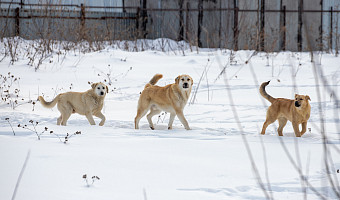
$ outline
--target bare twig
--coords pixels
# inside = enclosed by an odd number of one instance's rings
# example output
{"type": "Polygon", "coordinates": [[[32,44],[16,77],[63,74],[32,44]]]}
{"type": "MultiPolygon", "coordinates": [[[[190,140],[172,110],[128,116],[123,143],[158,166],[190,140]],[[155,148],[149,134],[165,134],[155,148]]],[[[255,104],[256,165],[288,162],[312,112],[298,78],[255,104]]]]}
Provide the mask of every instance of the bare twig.
{"type": "Polygon", "coordinates": [[[229,84],[229,79],[228,81],[226,70],[224,74],[223,72],[224,80],[225,84],[228,95],[229,100],[231,109],[233,113],[234,118],[236,122],[241,133],[241,136],[247,152],[249,158],[251,163],[252,170],[257,181],[257,183],[263,192],[266,198],[268,199],[272,199],[271,195],[268,192],[263,182],[258,170],[254,159],[249,145],[246,137],[244,134],[243,128],[239,119],[238,115],[231,91],[231,87],[229,84]]]}
{"type": "Polygon", "coordinates": [[[14,200],[16,196],[21,180],[27,165],[28,161],[30,157],[30,149],[27,153],[26,158],[25,160],[22,168],[16,183],[16,185],[12,196],[12,200],[14,200]]]}
{"type": "Polygon", "coordinates": [[[14,136],[16,135],[12,126],[11,121],[10,123],[9,118],[5,118],[5,119],[9,124],[10,125],[14,136]]]}

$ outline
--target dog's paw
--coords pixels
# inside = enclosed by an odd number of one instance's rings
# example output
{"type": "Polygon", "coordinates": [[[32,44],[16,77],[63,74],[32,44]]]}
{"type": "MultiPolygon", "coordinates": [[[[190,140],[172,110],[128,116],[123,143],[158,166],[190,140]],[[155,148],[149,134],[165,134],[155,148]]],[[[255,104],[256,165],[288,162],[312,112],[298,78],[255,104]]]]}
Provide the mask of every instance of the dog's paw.
{"type": "Polygon", "coordinates": [[[150,127],[150,129],[154,130],[154,127],[150,127]]]}

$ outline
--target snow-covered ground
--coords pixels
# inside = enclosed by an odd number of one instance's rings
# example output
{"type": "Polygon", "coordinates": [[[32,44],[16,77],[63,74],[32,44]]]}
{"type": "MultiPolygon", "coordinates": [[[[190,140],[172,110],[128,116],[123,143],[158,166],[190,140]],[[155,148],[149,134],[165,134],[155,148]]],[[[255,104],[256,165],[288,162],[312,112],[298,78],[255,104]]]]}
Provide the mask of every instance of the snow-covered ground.
{"type": "MultiPolygon", "coordinates": [[[[11,90],[19,89],[18,105],[11,106],[0,100],[0,199],[11,199],[17,184],[15,200],[37,199],[62,200],[68,199],[171,200],[267,199],[337,199],[334,188],[339,192],[340,147],[339,112],[334,98],[340,96],[340,58],[326,53],[315,57],[316,71],[308,53],[283,52],[270,54],[260,53],[253,55],[253,51],[236,51],[230,60],[230,51],[207,49],[162,52],[157,50],[149,50],[141,52],[128,52],[107,46],[103,51],[82,54],[77,51],[69,51],[65,56],[54,53],[40,65],[38,70],[28,65],[29,61],[23,54],[12,66],[8,56],[0,64],[0,74],[7,77],[9,72],[20,79],[12,83],[11,90]],[[179,120],[175,118],[173,130],[167,130],[169,114],[164,113],[154,117],[155,130],[150,130],[145,116],[140,123],[140,130],[134,130],[134,121],[139,93],[156,72],[165,76],[157,84],[161,86],[172,83],[179,74],[189,74],[194,80],[192,93],[184,112],[192,130],[186,131],[179,120]],[[71,116],[66,127],[55,125],[59,113],[57,108],[46,109],[38,102],[34,103],[40,94],[47,100],[51,100],[59,93],[69,91],[84,91],[90,88],[89,82],[111,82],[103,111],[107,121],[103,127],[90,125],[85,117],[76,114],[71,116]],[[295,138],[291,122],[286,123],[283,138],[276,134],[277,122],[269,126],[264,137],[260,133],[269,102],[263,100],[258,91],[258,85],[271,79],[266,91],[274,97],[293,98],[295,93],[308,94],[311,98],[312,110],[307,133],[300,138],[295,138]],[[322,133],[328,137],[325,146],[322,133]],[[32,122],[40,135],[39,141],[32,122]],[[65,145],[65,135],[71,135],[65,145]],[[82,177],[86,173],[88,182],[82,177]],[[74,135],[78,130],[82,133],[74,135]]],[[[101,120],[94,118],[97,124],[101,120]]]]}

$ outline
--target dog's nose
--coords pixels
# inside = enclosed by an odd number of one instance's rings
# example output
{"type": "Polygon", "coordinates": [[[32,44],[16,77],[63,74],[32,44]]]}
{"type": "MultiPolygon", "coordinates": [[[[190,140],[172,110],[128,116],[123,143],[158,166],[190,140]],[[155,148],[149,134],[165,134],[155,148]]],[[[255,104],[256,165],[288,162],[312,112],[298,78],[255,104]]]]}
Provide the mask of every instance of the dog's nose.
{"type": "Polygon", "coordinates": [[[101,92],[100,95],[104,95],[104,92],[101,92]]]}
{"type": "Polygon", "coordinates": [[[183,88],[188,88],[189,84],[188,86],[188,83],[184,83],[183,86],[183,88]]]}
{"type": "Polygon", "coordinates": [[[298,101],[295,101],[295,106],[297,107],[301,106],[300,105],[298,101]]]}

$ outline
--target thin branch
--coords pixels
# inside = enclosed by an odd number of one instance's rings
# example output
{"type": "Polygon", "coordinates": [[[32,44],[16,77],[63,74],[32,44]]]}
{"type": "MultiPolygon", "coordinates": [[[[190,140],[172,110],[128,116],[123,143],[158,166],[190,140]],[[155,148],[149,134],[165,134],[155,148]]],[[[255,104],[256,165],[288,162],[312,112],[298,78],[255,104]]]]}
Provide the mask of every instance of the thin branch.
{"type": "Polygon", "coordinates": [[[25,161],[20,173],[17,181],[16,184],[12,197],[12,200],[14,200],[16,196],[21,180],[27,165],[28,161],[30,157],[30,149],[27,153],[25,161]]]}
{"type": "MultiPolygon", "coordinates": [[[[252,169],[253,172],[259,186],[267,199],[272,199],[272,198],[268,193],[262,180],[258,170],[254,159],[249,145],[242,126],[238,116],[238,114],[235,107],[236,107],[234,103],[233,98],[231,91],[231,87],[228,80],[226,71],[223,73],[225,85],[227,90],[229,100],[231,109],[233,113],[234,118],[238,126],[239,131],[240,129],[242,139],[244,144],[246,148],[247,153],[251,163],[252,169]]],[[[221,63],[220,66],[222,66],[221,63]]]]}

